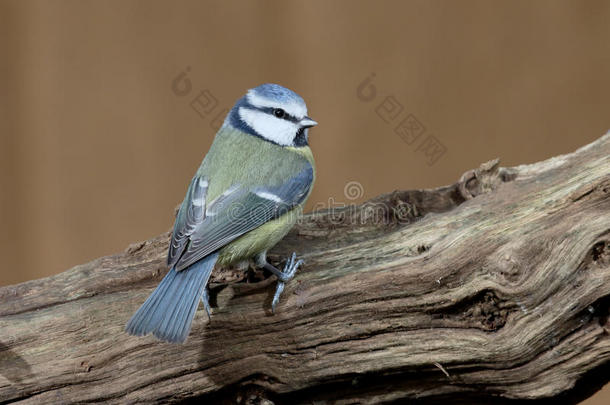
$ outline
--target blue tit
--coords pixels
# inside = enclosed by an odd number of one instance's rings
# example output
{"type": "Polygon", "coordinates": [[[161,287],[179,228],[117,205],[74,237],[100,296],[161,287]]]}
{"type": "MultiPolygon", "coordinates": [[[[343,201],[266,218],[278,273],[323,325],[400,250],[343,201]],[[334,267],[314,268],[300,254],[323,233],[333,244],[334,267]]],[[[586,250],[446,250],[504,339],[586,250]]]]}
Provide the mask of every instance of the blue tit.
{"type": "Polygon", "coordinates": [[[295,223],[311,191],[315,178],[315,167],[312,152],[308,144],[308,129],[318,124],[307,115],[306,103],[298,94],[277,84],[264,84],[248,91],[231,109],[189,186],[176,218],[167,259],[170,270],[158,286],[127,323],[126,332],[140,336],[151,333],[159,339],[170,342],[184,342],[188,335],[200,298],[209,316],[209,308],[206,284],[215,265],[223,266],[254,259],[256,265],[269,271],[278,277],[278,282],[272,302],[272,311],[276,308],[285,283],[292,279],[302,262],[292,254],[282,271],[267,262],[265,253],[283,238],[295,223]]]}

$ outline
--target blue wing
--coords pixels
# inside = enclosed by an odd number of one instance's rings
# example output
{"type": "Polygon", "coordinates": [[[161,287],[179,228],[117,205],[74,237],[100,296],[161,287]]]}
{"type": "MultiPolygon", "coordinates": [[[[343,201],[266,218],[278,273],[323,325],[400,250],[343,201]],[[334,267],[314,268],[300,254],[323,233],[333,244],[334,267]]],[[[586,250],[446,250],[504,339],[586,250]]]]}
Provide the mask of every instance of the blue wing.
{"type": "Polygon", "coordinates": [[[188,244],[185,248],[180,238],[181,256],[175,262],[176,270],[181,270],[185,268],[234,240],[240,236],[288,212],[304,201],[311,187],[313,180],[313,168],[309,165],[296,175],[278,186],[273,187],[263,186],[247,188],[237,185],[230,188],[206,207],[205,214],[199,222],[193,222],[195,229],[182,233],[188,236],[188,244]]]}
{"type": "Polygon", "coordinates": [[[189,241],[191,236],[203,221],[205,217],[206,197],[208,186],[208,182],[205,178],[195,175],[192,180],[187,191],[185,198],[179,210],[175,223],[168,253],[167,263],[170,268],[174,266],[178,261],[189,241]]]}

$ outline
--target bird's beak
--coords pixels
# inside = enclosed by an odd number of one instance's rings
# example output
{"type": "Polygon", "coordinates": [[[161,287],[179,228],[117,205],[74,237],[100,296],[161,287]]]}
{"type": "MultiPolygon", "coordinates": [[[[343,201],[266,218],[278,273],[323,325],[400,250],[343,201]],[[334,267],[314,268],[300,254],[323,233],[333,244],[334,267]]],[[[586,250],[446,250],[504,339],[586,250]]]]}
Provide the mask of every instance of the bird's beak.
{"type": "Polygon", "coordinates": [[[299,123],[301,127],[306,128],[308,128],[316,126],[318,123],[309,117],[307,116],[306,116],[302,119],[301,119],[299,123]]]}

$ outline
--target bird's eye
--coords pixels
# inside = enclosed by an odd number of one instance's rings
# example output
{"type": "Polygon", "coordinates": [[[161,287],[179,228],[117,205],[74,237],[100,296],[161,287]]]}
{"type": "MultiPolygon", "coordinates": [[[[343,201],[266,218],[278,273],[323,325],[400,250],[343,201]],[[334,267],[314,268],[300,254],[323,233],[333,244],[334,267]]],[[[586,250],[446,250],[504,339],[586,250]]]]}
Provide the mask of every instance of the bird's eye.
{"type": "Polygon", "coordinates": [[[275,108],[274,110],[273,108],[273,115],[278,118],[284,118],[285,114],[285,111],[283,109],[279,108],[275,108]]]}

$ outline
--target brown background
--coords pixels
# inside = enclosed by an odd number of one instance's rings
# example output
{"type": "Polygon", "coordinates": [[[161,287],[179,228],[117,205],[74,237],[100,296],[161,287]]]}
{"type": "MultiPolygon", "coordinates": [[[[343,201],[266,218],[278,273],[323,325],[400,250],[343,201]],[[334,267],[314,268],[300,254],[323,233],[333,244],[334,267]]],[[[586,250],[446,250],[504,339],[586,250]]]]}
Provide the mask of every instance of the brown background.
{"type": "MultiPolygon", "coordinates": [[[[357,202],[394,189],[435,187],[453,182],[465,171],[497,156],[505,166],[528,163],[571,151],[603,135],[610,127],[610,1],[398,1],[222,2],[74,1],[0,1],[0,222],[2,226],[0,286],[50,275],[91,259],[123,250],[131,242],[146,239],[167,230],[173,224],[173,211],[214,136],[211,120],[252,86],[273,81],[299,92],[308,103],[310,115],[321,124],[309,134],[318,166],[318,181],[307,207],[357,202]],[[411,146],[393,132],[396,123],[411,113],[426,129],[411,146]],[[202,90],[207,90],[219,101],[212,114],[202,117],[189,104],[202,90]],[[432,134],[447,150],[432,167],[418,146],[432,134]],[[389,95],[404,108],[396,120],[386,124],[375,109],[389,95]],[[357,86],[373,72],[377,96],[367,103],[357,96],[357,86]],[[185,97],[172,92],[172,80],[187,68],[192,89],[185,97]],[[362,197],[350,200],[343,190],[350,181],[362,185],[362,197]]],[[[588,404],[604,403],[599,393],[588,404]]]]}

